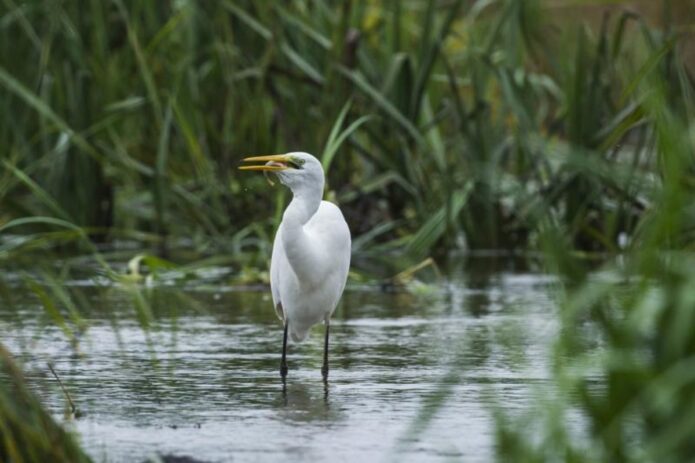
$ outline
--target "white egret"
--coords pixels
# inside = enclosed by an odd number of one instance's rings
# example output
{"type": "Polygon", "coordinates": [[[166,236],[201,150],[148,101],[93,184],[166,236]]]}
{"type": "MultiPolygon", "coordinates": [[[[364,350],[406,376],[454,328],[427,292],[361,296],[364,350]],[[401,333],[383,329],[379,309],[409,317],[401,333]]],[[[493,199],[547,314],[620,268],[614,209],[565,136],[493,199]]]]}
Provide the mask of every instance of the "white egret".
{"type": "Polygon", "coordinates": [[[250,157],[243,161],[267,162],[263,165],[241,166],[242,170],[274,172],[282,183],[292,191],[294,197],[286,209],[274,240],[270,270],[272,299],[277,314],[284,323],[283,345],[280,372],[282,379],[286,377],[288,369],[286,359],[288,333],[293,342],[300,342],[305,339],[311,327],[323,321],[325,328],[324,354],[322,374],[325,381],[328,375],[328,353],[330,320],[344,289],[350,264],[351,248],[351,238],[348,226],[339,208],[332,203],[322,200],[324,188],[324,174],[320,162],[312,155],[302,152],[293,152],[288,154],[250,157]]]}

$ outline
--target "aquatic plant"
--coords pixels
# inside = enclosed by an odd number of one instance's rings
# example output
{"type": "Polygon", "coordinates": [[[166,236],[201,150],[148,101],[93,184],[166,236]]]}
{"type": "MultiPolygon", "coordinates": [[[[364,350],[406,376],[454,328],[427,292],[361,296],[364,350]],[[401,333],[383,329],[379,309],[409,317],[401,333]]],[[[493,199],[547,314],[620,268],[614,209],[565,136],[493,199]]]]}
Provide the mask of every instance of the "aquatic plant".
{"type": "MultiPolygon", "coordinates": [[[[654,167],[659,175],[649,181],[649,201],[621,255],[607,261],[597,270],[573,253],[572,238],[563,227],[548,222],[543,240],[549,265],[563,278],[559,288],[561,329],[555,347],[551,384],[527,414],[513,418],[499,413],[498,452],[501,460],[532,461],[564,460],[573,461],[686,461],[695,453],[691,432],[693,425],[692,411],[695,406],[695,334],[692,329],[695,312],[695,262],[692,255],[694,185],[692,181],[695,148],[692,113],[692,80],[675,45],[678,35],[667,27],[661,34],[642,27],[647,49],[652,50],[637,77],[622,93],[634,92],[638,97],[634,110],[647,127],[654,167]],[[568,419],[572,414],[582,416],[585,426],[571,426],[568,419]]],[[[623,174],[619,168],[610,168],[606,172],[616,177],[623,174]]]]}
{"type": "Polygon", "coordinates": [[[33,393],[28,388],[22,372],[9,352],[0,343],[0,460],[18,463],[39,463],[48,461],[61,462],[90,462],[91,460],[80,448],[75,438],[64,430],[44,409],[33,393]]]}

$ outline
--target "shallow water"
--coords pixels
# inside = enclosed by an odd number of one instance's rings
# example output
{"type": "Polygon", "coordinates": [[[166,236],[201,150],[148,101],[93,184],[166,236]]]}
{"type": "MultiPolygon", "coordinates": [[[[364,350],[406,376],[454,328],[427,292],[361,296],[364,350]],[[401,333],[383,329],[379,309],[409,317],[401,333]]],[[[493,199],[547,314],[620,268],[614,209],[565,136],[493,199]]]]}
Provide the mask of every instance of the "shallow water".
{"type": "Polygon", "coordinates": [[[481,461],[494,459],[494,406],[521,411],[546,384],[549,346],[557,327],[549,277],[504,264],[483,269],[468,266],[423,295],[387,292],[369,287],[349,287],[331,326],[331,373],[327,388],[321,379],[323,327],[318,326],[303,344],[290,347],[288,384],[283,388],[278,371],[282,332],[265,288],[234,289],[221,285],[187,283],[185,291],[162,287],[151,290],[157,317],[147,333],[137,323],[131,295],[117,287],[98,287],[84,281],[70,282],[89,301],[88,328],[76,353],[61,331],[46,321],[38,303],[28,294],[16,308],[0,307],[0,331],[5,345],[22,358],[31,385],[58,419],[64,421],[65,398],[44,365],[51,359],[83,416],[67,423],[78,432],[82,444],[97,461],[138,462],[157,454],[186,455],[205,461],[481,461]]]}

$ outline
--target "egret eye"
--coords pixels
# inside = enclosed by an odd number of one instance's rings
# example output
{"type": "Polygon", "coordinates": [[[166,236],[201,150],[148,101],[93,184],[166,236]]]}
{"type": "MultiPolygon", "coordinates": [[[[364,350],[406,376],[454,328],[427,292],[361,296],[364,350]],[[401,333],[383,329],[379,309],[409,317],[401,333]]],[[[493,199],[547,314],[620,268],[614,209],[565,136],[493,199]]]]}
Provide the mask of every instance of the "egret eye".
{"type": "Polygon", "coordinates": [[[303,159],[299,158],[291,158],[287,163],[289,166],[295,169],[301,169],[304,167],[302,167],[305,162],[303,159]]]}

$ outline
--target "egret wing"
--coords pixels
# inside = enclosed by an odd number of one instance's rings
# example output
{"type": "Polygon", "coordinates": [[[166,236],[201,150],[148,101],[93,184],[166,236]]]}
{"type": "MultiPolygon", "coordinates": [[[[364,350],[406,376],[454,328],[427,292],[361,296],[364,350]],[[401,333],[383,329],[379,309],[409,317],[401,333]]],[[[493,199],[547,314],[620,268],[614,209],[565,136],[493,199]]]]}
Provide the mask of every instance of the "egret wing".
{"type": "Polygon", "coordinates": [[[318,211],[306,227],[314,238],[318,249],[320,249],[320,256],[321,270],[323,276],[322,291],[325,295],[325,304],[324,309],[328,318],[332,315],[343,292],[346,282],[350,265],[351,249],[351,239],[349,229],[339,208],[330,202],[322,201],[318,211]]]}
{"type": "Polygon", "coordinates": [[[281,224],[276,234],[274,241],[270,267],[270,276],[271,290],[274,308],[278,317],[284,321],[284,316],[280,294],[281,274],[281,269],[285,268],[289,265],[283,247],[281,238],[282,224],[281,224]]]}

